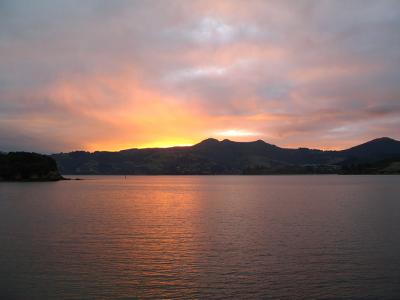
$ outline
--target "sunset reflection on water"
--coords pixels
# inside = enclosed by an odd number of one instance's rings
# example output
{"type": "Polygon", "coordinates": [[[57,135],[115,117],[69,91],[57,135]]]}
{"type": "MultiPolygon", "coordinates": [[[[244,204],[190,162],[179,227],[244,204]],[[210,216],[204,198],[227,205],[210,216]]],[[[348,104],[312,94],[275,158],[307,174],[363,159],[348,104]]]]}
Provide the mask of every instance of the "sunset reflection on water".
{"type": "Polygon", "coordinates": [[[234,297],[259,298],[266,297],[303,299],[334,296],[367,298],[376,295],[400,295],[398,280],[400,273],[400,246],[396,236],[399,223],[398,176],[248,176],[135,176],[125,179],[121,176],[88,177],[83,181],[71,181],[52,183],[0,183],[0,217],[3,224],[0,229],[0,286],[3,298],[25,299],[31,294],[50,299],[208,298],[234,297]],[[372,287],[365,291],[366,283],[372,287]]]}

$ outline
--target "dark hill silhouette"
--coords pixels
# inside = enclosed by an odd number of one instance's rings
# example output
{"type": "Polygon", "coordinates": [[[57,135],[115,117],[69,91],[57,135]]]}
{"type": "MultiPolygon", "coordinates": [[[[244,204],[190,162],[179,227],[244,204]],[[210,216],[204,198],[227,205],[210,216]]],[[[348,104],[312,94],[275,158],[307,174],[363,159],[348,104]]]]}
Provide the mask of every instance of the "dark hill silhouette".
{"type": "Polygon", "coordinates": [[[278,147],[260,140],[252,142],[236,142],[228,140],[220,141],[210,138],[192,146],[184,147],[137,149],[129,149],[116,152],[89,152],[79,151],[51,155],[57,161],[61,174],[160,174],[289,174],[340,173],[397,173],[397,163],[400,159],[400,142],[389,138],[380,138],[352,148],[340,151],[326,151],[305,148],[291,149],[278,147]]]}
{"type": "Polygon", "coordinates": [[[35,153],[19,152],[12,152],[8,153],[0,153],[0,181],[54,181],[63,179],[58,171],[56,162],[52,157],[35,153]]]}
{"type": "Polygon", "coordinates": [[[378,158],[384,156],[398,155],[400,152],[400,142],[391,138],[385,137],[375,139],[360,145],[351,148],[343,151],[347,155],[356,157],[361,158],[378,158]]]}

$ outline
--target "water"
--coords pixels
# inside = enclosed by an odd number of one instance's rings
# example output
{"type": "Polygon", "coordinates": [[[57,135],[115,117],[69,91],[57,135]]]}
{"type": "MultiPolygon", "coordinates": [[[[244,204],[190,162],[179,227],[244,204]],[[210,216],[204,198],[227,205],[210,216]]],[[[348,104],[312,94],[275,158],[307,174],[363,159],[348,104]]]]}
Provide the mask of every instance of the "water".
{"type": "Polygon", "coordinates": [[[89,180],[45,183],[0,183],[0,299],[78,299],[213,298],[282,299],[400,299],[400,176],[162,176],[126,177],[85,177],[89,180]]]}

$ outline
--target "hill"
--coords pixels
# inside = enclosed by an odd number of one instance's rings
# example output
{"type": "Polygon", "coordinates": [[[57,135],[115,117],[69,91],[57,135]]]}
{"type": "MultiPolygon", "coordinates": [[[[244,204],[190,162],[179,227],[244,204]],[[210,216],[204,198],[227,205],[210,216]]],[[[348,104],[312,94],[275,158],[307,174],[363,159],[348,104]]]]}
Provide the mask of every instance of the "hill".
{"type": "Polygon", "coordinates": [[[325,151],[314,149],[301,148],[295,149],[282,148],[260,140],[252,142],[236,142],[228,140],[219,141],[215,139],[207,139],[195,145],[186,147],[135,149],[124,150],[117,152],[92,152],[78,151],[67,153],[62,153],[51,155],[57,161],[61,174],[74,174],[157,175],[168,174],[181,175],[190,174],[194,175],[219,174],[330,174],[334,173],[353,174],[364,174],[399,173],[397,166],[400,161],[400,142],[389,138],[381,138],[341,151],[325,151]]]}
{"type": "Polygon", "coordinates": [[[56,162],[52,157],[35,153],[21,152],[12,152],[8,153],[0,153],[0,181],[54,181],[63,179],[58,170],[56,162]]]}

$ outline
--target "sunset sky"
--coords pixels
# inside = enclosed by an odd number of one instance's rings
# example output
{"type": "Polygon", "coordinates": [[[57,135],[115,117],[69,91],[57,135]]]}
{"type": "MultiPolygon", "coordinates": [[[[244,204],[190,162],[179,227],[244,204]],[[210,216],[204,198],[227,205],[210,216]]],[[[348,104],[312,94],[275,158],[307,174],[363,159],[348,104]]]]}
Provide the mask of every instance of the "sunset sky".
{"type": "Polygon", "coordinates": [[[280,146],[341,149],[378,137],[400,138],[400,1],[248,1],[203,0],[199,1],[146,0],[138,1],[47,0],[33,1],[0,0],[0,151],[16,150],[35,151],[47,153],[76,150],[116,150],[139,147],[161,147],[193,144],[209,137],[245,141],[261,139],[280,146]]]}

